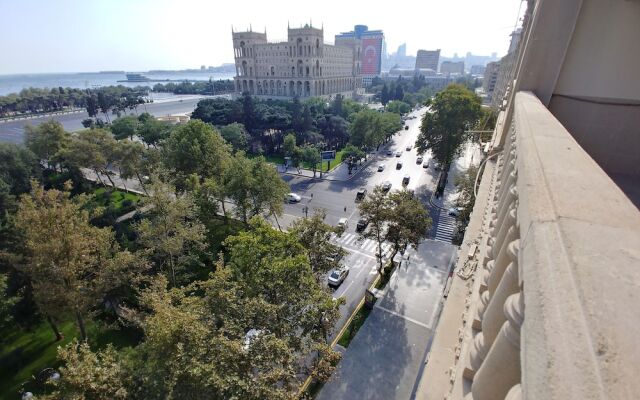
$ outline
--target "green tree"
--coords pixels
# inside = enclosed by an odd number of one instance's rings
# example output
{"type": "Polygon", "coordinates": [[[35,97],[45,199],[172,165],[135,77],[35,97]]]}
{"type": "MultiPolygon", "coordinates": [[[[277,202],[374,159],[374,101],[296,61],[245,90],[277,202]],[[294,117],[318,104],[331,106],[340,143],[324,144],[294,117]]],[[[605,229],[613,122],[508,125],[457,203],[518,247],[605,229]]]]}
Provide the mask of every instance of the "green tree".
{"type": "Polygon", "coordinates": [[[308,262],[319,281],[328,272],[337,266],[341,260],[346,254],[345,250],[331,241],[332,235],[340,233],[340,229],[324,222],[326,215],[326,211],[322,210],[316,210],[312,217],[299,219],[295,221],[289,229],[289,232],[297,238],[304,248],[307,256],[308,262]]]}
{"type": "Polygon", "coordinates": [[[117,143],[115,150],[116,154],[115,159],[115,163],[119,170],[119,174],[126,189],[126,180],[136,177],[144,192],[148,195],[144,180],[141,175],[141,172],[144,168],[144,159],[145,149],[141,143],[128,140],[124,140],[117,143]]]}
{"type": "Polygon", "coordinates": [[[375,241],[377,245],[377,249],[376,256],[378,260],[378,273],[382,275],[384,265],[382,257],[382,246],[386,239],[387,227],[387,223],[389,219],[389,209],[390,211],[389,199],[385,191],[378,185],[358,205],[360,216],[369,222],[367,228],[359,233],[359,236],[364,239],[371,239],[375,241]]]}
{"type": "Polygon", "coordinates": [[[303,109],[303,113],[302,126],[301,128],[303,132],[307,132],[311,130],[313,127],[313,120],[309,106],[305,104],[303,109]]]}
{"type": "Polygon", "coordinates": [[[397,114],[402,115],[407,113],[411,110],[411,106],[403,101],[398,100],[394,100],[387,103],[386,107],[386,111],[397,114]]]}
{"type": "Polygon", "coordinates": [[[385,83],[382,88],[380,99],[383,106],[386,106],[390,99],[389,92],[389,90],[386,84],[387,83],[385,83]]]}
{"type": "Polygon", "coordinates": [[[195,218],[197,211],[195,203],[190,194],[186,193],[176,196],[172,187],[156,179],[150,188],[150,196],[143,199],[142,204],[148,211],[148,217],[139,222],[136,226],[139,243],[146,248],[150,258],[158,271],[165,271],[174,287],[189,280],[194,273],[188,268],[198,263],[198,255],[204,248],[204,226],[195,218]]]}
{"type": "Polygon", "coordinates": [[[283,141],[283,149],[284,155],[288,157],[292,157],[295,152],[297,148],[296,142],[296,138],[295,134],[291,133],[290,133],[286,135],[285,134],[283,141]]]}
{"type": "Polygon", "coordinates": [[[432,112],[427,112],[423,117],[419,135],[416,141],[416,148],[421,155],[430,150],[437,161],[446,168],[460,152],[464,143],[470,136],[465,132],[474,126],[481,114],[481,103],[479,97],[462,85],[450,85],[443,91],[437,94],[433,100],[427,101],[427,105],[431,108],[432,112]]]}
{"type": "Polygon", "coordinates": [[[475,199],[474,188],[476,177],[478,173],[478,168],[472,165],[463,173],[456,176],[455,182],[459,194],[456,200],[456,204],[459,209],[459,212],[456,218],[460,226],[465,226],[469,219],[475,203],[475,199]]]}
{"type": "Polygon", "coordinates": [[[124,265],[111,261],[118,250],[117,243],[110,228],[98,228],[89,224],[89,213],[82,208],[88,199],[83,195],[71,199],[67,184],[66,191],[50,190],[46,191],[34,183],[31,193],[21,198],[15,221],[17,227],[23,238],[22,246],[25,265],[17,267],[29,277],[36,303],[43,314],[49,316],[74,315],[83,342],[87,340],[85,319],[89,310],[100,303],[103,296],[114,287],[114,282],[119,282],[116,275],[124,273],[124,269],[136,267],[130,264],[124,265]]]}
{"type": "Polygon", "coordinates": [[[7,283],[8,278],[6,274],[0,274],[0,329],[4,329],[12,324],[13,320],[12,308],[19,300],[18,296],[13,296],[8,293],[7,288],[8,290],[7,283]]]}
{"type": "Polygon", "coordinates": [[[350,175],[353,169],[357,165],[358,161],[365,157],[365,152],[359,148],[350,144],[346,146],[342,151],[342,161],[347,163],[349,175],[350,175]]]}
{"type": "Polygon", "coordinates": [[[402,190],[389,194],[387,203],[389,208],[387,225],[386,240],[392,244],[392,249],[391,260],[393,260],[398,252],[402,254],[411,246],[417,249],[420,242],[427,237],[431,227],[431,220],[427,212],[421,202],[410,192],[406,190],[402,190]]]}
{"type": "Polygon", "coordinates": [[[40,160],[44,160],[48,162],[55,163],[59,162],[58,155],[68,143],[69,139],[69,134],[65,132],[61,123],[53,120],[49,120],[35,127],[28,125],[25,126],[25,144],[40,160]]]}
{"type": "Polygon", "coordinates": [[[229,146],[218,132],[208,124],[198,120],[193,120],[174,129],[168,139],[164,143],[163,148],[164,164],[176,174],[176,187],[181,190],[186,189],[187,180],[191,174],[195,174],[201,179],[222,177],[229,165],[231,159],[229,146]]]}
{"type": "Polygon", "coordinates": [[[246,150],[248,142],[248,134],[243,124],[239,123],[231,123],[233,124],[226,125],[220,128],[220,133],[223,138],[232,146],[234,150],[246,150]]]}
{"type": "Polygon", "coordinates": [[[4,183],[9,194],[13,196],[18,196],[29,191],[31,187],[31,178],[40,178],[40,167],[37,156],[31,151],[23,146],[6,143],[0,143],[0,178],[4,183]]]}
{"type": "Polygon", "coordinates": [[[103,185],[102,176],[106,176],[110,182],[112,187],[116,186],[110,175],[108,168],[115,160],[117,155],[116,150],[117,143],[110,132],[103,129],[93,129],[86,131],[82,131],[73,136],[68,146],[65,147],[61,155],[66,162],[78,168],[87,168],[93,170],[97,178],[103,185]]]}
{"type": "Polygon", "coordinates": [[[255,125],[255,107],[253,99],[249,93],[247,92],[242,94],[241,103],[242,101],[242,108],[243,122],[246,128],[250,130],[254,129],[255,125]]]}
{"type": "Polygon", "coordinates": [[[133,138],[138,132],[140,124],[138,118],[132,115],[131,115],[118,118],[114,120],[110,127],[111,131],[114,136],[116,140],[121,140],[127,138],[133,141],[133,138]]]}
{"type": "Polygon", "coordinates": [[[311,166],[312,170],[313,170],[314,178],[316,177],[316,173],[317,167],[322,161],[320,152],[317,147],[311,145],[307,145],[302,148],[302,152],[301,156],[302,160],[306,165],[311,166]]]}
{"type": "Polygon", "coordinates": [[[171,124],[165,121],[159,121],[154,117],[147,113],[143,113],[138,117],[139,123],[137,130],[137,134],[147,146],[156,146],[170,135],[172,128],[171,124]]]}

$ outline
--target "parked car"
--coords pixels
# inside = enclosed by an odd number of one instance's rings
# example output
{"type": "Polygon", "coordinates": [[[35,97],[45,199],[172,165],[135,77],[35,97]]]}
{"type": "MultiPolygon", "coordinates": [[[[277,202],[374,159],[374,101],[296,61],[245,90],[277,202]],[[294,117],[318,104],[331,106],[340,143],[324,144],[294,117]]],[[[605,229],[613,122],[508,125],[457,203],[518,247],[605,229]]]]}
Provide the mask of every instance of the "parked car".
{"type": "Polygon", "coordinates": [[[428,162],[424,162],[422,165],[422,168],[425,169],[429,168],[429,164],[428,162]]]}
{"type": "Polygon", "coordinates": [[[401,151],[397,151],[395,155],[396,157],[400,157],[402,155],[401,151]]]}
{"type": "Polygon", "coordinates": [[[340,218],[338,223],[338,227],[340,227],[346,230],[348,226],[348,219],[346,218],[340,218]]]}
{"type": "Polygon", "coordinates": [[[406,145],[406,151],[411,151],[412,147],[412,145],[408,145],[407,147],[406,145]]]}
{"type": "Polygon", "coordinates": [[[329,275],[328,280],[328,286],[333,287],[338,287],[345,280],[349,273],[349,268],[343,265],[338,268],[332,270],[329,275]]]}
{"type": "Polygon", "coordinates": [[[402,184],[406,186],[407,185],[408,185],[410,180],[410,176],[408,175],[406,175],[403,177],[402,184]]]}
{"type": "Polygon", "coordinates": [[[423,160],[423,157],[422,156],[418,156],[416,160],[417,165],[418,164],[422,164],[423,160]]]}
{"type": "Polygon", "coordinates": [[[385,164],[379,164],[378,167],[378,172],[382,172],[385,168],[385,164]]]}
{"type": "Polygon", "coordinates": [[[389,181],[385,181],[382,185],[382,190],[385,191],[389,191],[391,189],[392,185],[393,184],[389,181]]]}
{"type": "Polygon", "coordinates": [[[367,219],[362,218],[358,220],[356,227],[356,231],[361,232],[359,231],[363,231],[367,227],[369,222],[368,221],[367,219]]]}
{"type": "Polygon", "coordinates": [[[401,169],[403,165],[402,161],[398,161],[396,165],[396,169],[401,169]]]}
{"type": "Polygon", "coordinates": [[[356,196],[356,201],[359,201],[364,199],[367,192],[366,188],[360,188],[357,193],[356,196]]]}
{"type": "Polygon", "coordinates": [[[301,201],[301,196],[295,193],[288,193],[286,196],[286,201],[289,203],[296,203],[301,201]]]}
{"type": "Polygon", "coordinates": [[[391,156],[393,155],[393,151],[389,149],[390,150],[387,150],[386,154],[387,156],[391,156]]]}
{"type": "Polygon", "coordinates": [[[459,214],[461,210],[459,207],[453,207],[448,210],[448,215],[450,216],[457,217],[459,214]]]}
{"type": "Polygon", "coordinates": [[[405,128],[403,129],[408,130],[409,129],[408,125],[405,125],[405,128]]]}

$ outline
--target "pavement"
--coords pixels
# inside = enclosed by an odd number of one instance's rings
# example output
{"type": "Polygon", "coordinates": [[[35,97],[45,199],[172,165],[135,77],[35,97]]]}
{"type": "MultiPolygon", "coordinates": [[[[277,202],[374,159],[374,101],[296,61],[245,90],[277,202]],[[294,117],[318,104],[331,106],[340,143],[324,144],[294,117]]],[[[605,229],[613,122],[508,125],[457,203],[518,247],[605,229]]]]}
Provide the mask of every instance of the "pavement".
{"type": "MultiPolygon", "coordinates": [[[[89,117],[86,110],[78,112],[43,116],[21,120],[0,121],[0,141],[19,144],[24,142],[24,126],[28,124],[36,126],[51,119],[59,121],[63,126],[65,130],[71,132],[83,129],[82,121],[89,117]]],[[[203,96],[188,96],[172,100],[170,99],[163,99],[153,103],[144,104],[138,107],[137,113],[148,112],[156,117],[177,114],[191,113],[203,96]]],[[[136,114],[132,111],[127,111],[128,114],[136,114]]],[[[102,114],[97,117],[104,119],[102,114]]]]}
{"type": "Polygon", "coordinates": [[[410,250],[405,253],[406,258],[394,273],[382,298],[377,301],[371,313],[346,350],[331,380],[325,384],[317,397],[318,400],[341,399],[410,399],[416,390],[418,381],[435,327],[440,309],[443,290],[457,250],[455,246],[437,241],[427,240],[421,244],[417,250],[410,250]]]}

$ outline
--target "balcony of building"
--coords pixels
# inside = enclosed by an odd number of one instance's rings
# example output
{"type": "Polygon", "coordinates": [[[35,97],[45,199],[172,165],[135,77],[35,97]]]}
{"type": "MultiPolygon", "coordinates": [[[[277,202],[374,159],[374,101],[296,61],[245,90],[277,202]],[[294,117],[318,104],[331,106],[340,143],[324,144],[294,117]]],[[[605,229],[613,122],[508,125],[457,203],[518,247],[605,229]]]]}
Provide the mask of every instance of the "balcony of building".
{"type": "Polygon", "coordinates": [[[534,93],[521,91],[514,95],[509,112],[503,112],[494,136],[493,155],[486,163],[471,221],[461,249],[457,270],[417,393],[417,399],[632,399],[640,392],[640,382],[637,378],[640,355],[640,241],[640,213],[627,195],[640,188],[640,180],[629,179],[624,192],[541,101],[534,93]]]}

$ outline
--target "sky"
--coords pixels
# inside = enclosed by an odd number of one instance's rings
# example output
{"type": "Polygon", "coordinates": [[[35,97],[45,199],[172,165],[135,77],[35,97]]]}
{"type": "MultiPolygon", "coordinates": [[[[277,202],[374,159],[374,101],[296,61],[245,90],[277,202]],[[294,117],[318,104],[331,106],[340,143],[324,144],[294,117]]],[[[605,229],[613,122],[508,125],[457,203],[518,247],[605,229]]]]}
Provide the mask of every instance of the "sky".
{"type": "Polygon", "coordinates": [[[240,1],[202,0],[0,0],[0,74],[63,72],[85,72],[105,70],[144,71],[152,69],[184,69],[233,62],[231,29],[242,30],[267,31],[268,40],[286,40],[287,23],[296,28],[310,22],[315,26],[324,26],[325,41],[333,42],[334,34],[352,30],[354,25],[361,24],[384,31],[388,52],[394,52],[400,44],[407,43],[407,54],[415,55],[418,49],[442,49],[442,56],[463,55],[469,52],[486,56],[494,52],[504,56],[508,47],[509,37],[518,19],[520,0],[444,0],[364,1],[342,0],[306,1],[246,0],[240,1]]]}

